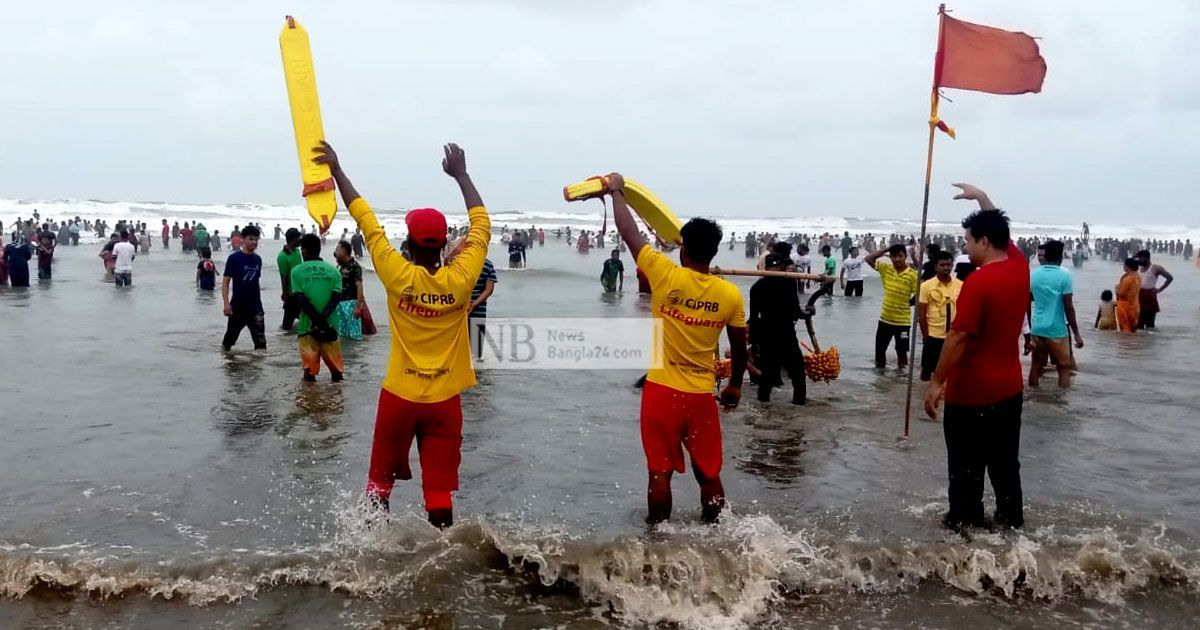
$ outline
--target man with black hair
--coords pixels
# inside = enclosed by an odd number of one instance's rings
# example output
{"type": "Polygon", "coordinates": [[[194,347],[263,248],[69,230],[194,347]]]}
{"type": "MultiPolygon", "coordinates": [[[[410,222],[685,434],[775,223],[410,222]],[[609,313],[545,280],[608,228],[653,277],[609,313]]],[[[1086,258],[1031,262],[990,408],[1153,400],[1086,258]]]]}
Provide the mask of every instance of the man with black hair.
{"type": "Polygon", "coordinates": [[[926,248],[926,253],[927,259],[923,265],[920,276],[920,281],[923,283],[937,276],[937,263],[939,255],[942,251],[940,245],[931,242],[926,248]]]}
{"type": "Polygon", "coordinates": [[[461,253],[444,266],[442,253],[448,236],[445,216],[433,207],[408,210],[405,220],[411,262],[394,249],[369,204],[357,192],[328,142],[314,148],[314,162],[328,165],[345,205],[363,232],[377,275],[387,290],[393,342],[388,369],[380,391],[366,494],[378,507],[387,510],[395,479],[412,479],[407,455],[415,438],[422,472],[422,487],[429,523],[444,529],[453,524],[452,493],[458,489],[463,419],[460,393],[476,383],[471,357],[468,312],[472,291],[484,265],[492,227],[481,198],[467,171],[465,152],[455,144],[444,145],[443,171],[457,182],[467,208],[470,227],[461,253]]]}
{"type": "Polygon", "coordinates": [[[1140,313],[1139,317],[1138,328],[1145,330],[1153,330],[1156,325],[1156,315],[1161,310],[1157,296],[1168,288],[1173,282],[1173,277],[1162,265],[1151,263],[1151,253],[1147,250],[1141,250],[1133,256],[1139,261],[1139,271],[1142,281],[1139,299],[1140,313]],[[1157,281],[1160,277],[1165,278],[1166,282],[1159,286],[1157,281]]]}
{"type": "Polygon", "coordinates": [[[861,297],[863,294],[863,266],[864,262],[860,255],[859,247],[853,246],[849,252],[849,257],[843,260],[840,276],[841,287],[844,291],[845,297],[861,297]]]}
{"type": "Polygon", "coordinates": [[[242,230],[241,248],[234,251],[229,255],[224,266],[222,288],[223,310],[228,319],[226,332],[222,341],[223,350],[229,351],[236,342],[243,328],[249,328],[255,350],[266,350],[266,340],[264,326],[264,316],[260,292],[260,283],[262,268],[262,259],[256,253],[260,232],[256,227],[248,226],[242,230]]]}
{"type": "Polygon", "coordinates": [[[600,279],[603,288],[606,293],[612,293],[618,291],[623,291],[624,266],[620,258],[620,253],[619,249],[613,249],[610,258],[605,260],[602,266],[602,271],[600,275],[600,279]]]}
{"type": "Polygon", "coordinates": [[[299,239],[300,250],[304,261],[291,270],[289,286],[292,292],[292,301],[301,312],[296,329],[303,368],[303,379],[310,382],[315,381],[323,362],[329,368],[333,382],[343,381],[344,363],[337,333],[338,317],[337,306],[342,289],[342,277],[339,269],[320,259],[321,241],[316,234],[308,234],[299,239]]]}
{"type": "Polygon", "coordinates": [[[700,486],[702,517],[706,522],[716,522],[726,502],[720,475],[722,464],[722,437],[717,404],[713,397],[716,380],[715,362],[721,330],[727,330],[731,354],[731,375],[719,398],[727,411],[738,405],[747,356],[746,329],[742,295],[735,285],[710,273],[710,263],[723,239],[721,229],[713,220],[693,218],[681,228],[680,266],[649,245],[640,233],[624,197],[624,179],[616,172],[607,177],[607,192],[612,196],[614,216],[620,234],[652,286],[652,316],[662,322],[662,364],[650,368],[641,397],[641,435],[648,468],[648,523],[654,524],[669,519],[672,509],[671,479],[674,472],[685,473],[684,449],[689,453],[695,476],[700,486]]]}
{"type": "Polygon", "coordinates": [[[299,248],[301,237],[300,231],[295,228],[289,228],[285,234],[285,242],[277,256],[277,265],[281,281],[281,299],[283,306],[283,317],[280,329],[289,332],[293,327],[295,321],[300,314],[300,309],[293,299],[293,291],[290,285],[292,270],[304,262],[302,254],[299,248]]]}
{"type": "Polygon", "coordinates": [[[133,261],[136,257],[136,247],[130,242],[130,236],[128,230],[122,229],[119,234],[119,242],[115,243],[112,250],[114,261],[115,287],[132,287],[132,279],[133,261]]]}
{"type": "Polygon", "coordinates": [[[907,367],[910,340],[911,314],[910,306],[919,289],[919,280],[917,272],[908,266],[908,255],[905,245],[898,243],[868,255],[864,261],[866,265],[879,273],[883,289],[883,302],[875,339],[875,364],[878,369],[886,368],[886,354],[888,347],[894,343],[900,369],[907,367]],[[889,256],[890,262],[881,260],[885,255],[889,256]]]}
{"type": "Polygon", "coordinates": [[[949,511],[942,522],[951,529],[986,525],[983,506],[984,475],[989,476],[996,496],[995,522],[1016,529],[1024,524],[1019,457],[1020,428],[1024,386],[1019,346],[1030,288],[1029,266],[1022,251],[1011,240],[1008,217],[995,207],[985,192],[970,184],[954,184],[962,190],[954,199],[976,200],[981,208],[963,220],[966,250],[977,270],[965,281],[957,301],[957,312],[924,400],[925,412],[935,420],[943,396],[946,403],[944,426],[949,476],[949,511]]]}
{"type": "Polygon", "coordinates": [[[1064,389],[1070,386],[1071,376],[1075,368],[1069,333],[1073,333],[1076,347],[1081,349],[1084,344],[1077,322],[1073,299],[1073,282],[1070,272],[1061,266],[1064,255],[1064,242],[1051,239],[1040,246],[1044,262],[1031,273],[1030,305],[1028,311],[1031,335],[1032,358],[1028,384],[1032,387],[1038,386],[1047,364],[1047,360],[1052,359],[1057,368],[1059,386],[1064,389]]]}
{"type": "Polygon", "coordinates": [[[832,297],[834,284],[834,279],[837,269],[837,265],[836,261],[832,255],[832,251],[830,245],[825,245],[820,248],[820,253],[822,257],[822,267],[825,278],[821,283],[820,289],[809,298],[809,304],[813,304],[817,298],[828,295],[832,297]]]}
{"type": "Polygon", "coordinates": [[[952,275],[954,258],[949,252],[939,251],[935,259],[935,277],[923,282],[920,287],[917,310],[920,330],[922,335],[921,381],[929,381],[939,361],[944,342],[954,318],[954,309],[963,283],[952,275]]]}
{"type": "MultiPolygon", "coordinates": [[[[781,371],[786,372],[793,385],[792,404],[806,405],[805,361],[795,333],[795,321],[803,317],[811,317],[811,313],[801,308],[796,279],[766,276],[756,281],[750,289],[749,335],[756,366],[760,369],[757,397],[760,402],[769,402],[771,389],[782,384],[781,371]]],[[[770,271],[784,271],[790,264],[790,258],[778,252],[772,252],[766,258],[766,269],[770,271]]]]}

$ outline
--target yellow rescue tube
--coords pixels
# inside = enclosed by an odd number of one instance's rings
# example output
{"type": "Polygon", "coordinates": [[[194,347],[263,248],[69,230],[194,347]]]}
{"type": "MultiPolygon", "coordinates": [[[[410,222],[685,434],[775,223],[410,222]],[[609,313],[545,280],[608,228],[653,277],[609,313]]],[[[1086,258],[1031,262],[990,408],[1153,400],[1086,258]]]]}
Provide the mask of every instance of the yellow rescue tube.
{"type": "Polygon", "coordinates": [[[291,16],[287,16],[279,40],[303,186],[302,194],[305,198],[308,211],[322,233],[328,230],[334,218],[337,208],[334,183],[328,165],[312,163],[313,150],[324,138],[323,129],[309,39],[306,30],[291,16]]]}
{"type": "MultiPolygon", "coordinates": [[[[627,203],[662,241],[669,243],[680,243],[682,223],[666,204],[645,187],[633,179],[625,178],[624,192],[627,203]]],[[[569,202],[600,197],[608,192],[608,183],[605,177],[594,177],[584,181],[564,187],[564,198],[569,202]]]]}

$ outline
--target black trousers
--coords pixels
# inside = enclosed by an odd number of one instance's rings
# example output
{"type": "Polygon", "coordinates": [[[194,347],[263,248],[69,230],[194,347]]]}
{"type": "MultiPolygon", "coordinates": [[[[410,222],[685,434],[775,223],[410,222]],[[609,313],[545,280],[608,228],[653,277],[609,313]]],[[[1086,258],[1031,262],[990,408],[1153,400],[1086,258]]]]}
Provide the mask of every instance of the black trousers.
{"type": "Polygon", "coordinates": [[[852,280],[847,282],[844,291],[844,296],[849,297],[854,296],[859,297],[863,296],[863,280],[852,280]]]}
{"type": "Polygon", "coordinates": [[[235,308],[232,315],[228,317],[227,329],[221,344],[227,349],[231,348],[237,341],[243,328],[249,328],[255,349],[266,349],[264,314],[261,309],[253,310],[239,309],[235,308]]]}
{"type": "Polygon", "coordinates": [[[923,344],[921,362],[921,381],[929,381],[936,370],[945,341],[945,339],[931,337],[923,339],[923,344]]]}
{"type": "Polygon", "coordinates": [[[805,361],[793,328],[792,329],[765,333],[756,330],[755,334],[762,337],[761,343],[755,343],[756,365],[761,372],[758,382],[757,399],[763,402],[769,401],[772,389],[781,384],[781,372],[785,372],[793,386],[793,402],[802,403],[806,401],[806,390],[805,361]]]}
{"type": "Polygon", "coordinates": [[[810,297],[809,304],[812,304],[819,296],[828,295],[832,296],[834,286],[833,282],[823,282],[820,287],[819,290],[814,293],[812,297],[810,297]]]}
{"type": "Polygon", "coordinates": [[[889,347],[894,341],[897,354],[903,364],[907,361],[910,339],[910,330],[909,326],[892,325],[879,320],[875,340],[875,362],[877,367],[882,368],[886,366],[886,353],[889,347]]]}
{"type": "Polygon", "coordinates": [[[291,330],[301,311],[300,307],[296,304],[294,299],[289,295],[287,300],[283,304],[283,317],[281,325],[282,329],[287,330],[291,330]]]}
{"type": "Polygon", "coordinates": [[[1023,499],[1020,476],[1019,448],[1023,394],[988,406],[964,406],[945,404],[944,429],[949,477],[949,511],[946,523],[953,526],[978,526],[984,523],[983,493],[985,472],[990,479],[996,498],[995,522],[1015,528],[1023,526],[1023,499]]]}

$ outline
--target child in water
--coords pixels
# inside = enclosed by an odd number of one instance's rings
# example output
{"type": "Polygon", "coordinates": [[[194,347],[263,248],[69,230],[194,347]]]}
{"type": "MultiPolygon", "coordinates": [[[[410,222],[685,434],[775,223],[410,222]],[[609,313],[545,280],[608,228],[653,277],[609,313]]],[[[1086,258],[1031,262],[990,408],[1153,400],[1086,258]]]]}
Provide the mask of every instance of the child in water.
{"type": "Polygon", "coordinates": [[[197,267],[196,278],[197,287],[201,290],[210,291],[214,290],[215,286],[216,270],[215,264],[211,258],[212,255],[210,247],[205,247],[200,249],[200,260],[197,267]]]}
{"type": "Polygon", "coordinates": [[[1101,301],[1098,312],[1096,322],[1094,328],[1101,330],[1117,330],[1116,311],[1116,304],[1114,300],[1113,292],[1109,290],[1104,290],[1101,295],[1101,301]]]}

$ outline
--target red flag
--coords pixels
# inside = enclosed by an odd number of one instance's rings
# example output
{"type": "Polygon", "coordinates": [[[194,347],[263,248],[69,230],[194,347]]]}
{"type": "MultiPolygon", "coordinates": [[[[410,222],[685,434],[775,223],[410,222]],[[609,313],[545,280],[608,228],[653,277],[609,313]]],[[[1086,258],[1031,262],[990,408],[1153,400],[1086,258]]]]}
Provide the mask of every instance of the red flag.
{"type": "Polygon", "coordinates": [[[1000,94],[1018,94],[1040,92],[1046,71],[1046,64],[1033,37],[1021,32],[1013,32],[957,20],[943,14],[934,78],[935,87],[952,88],[1000,94]]]}

